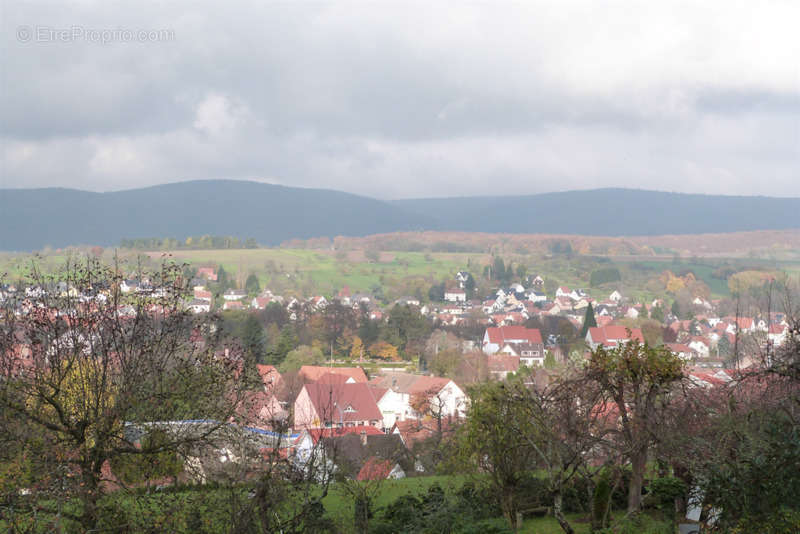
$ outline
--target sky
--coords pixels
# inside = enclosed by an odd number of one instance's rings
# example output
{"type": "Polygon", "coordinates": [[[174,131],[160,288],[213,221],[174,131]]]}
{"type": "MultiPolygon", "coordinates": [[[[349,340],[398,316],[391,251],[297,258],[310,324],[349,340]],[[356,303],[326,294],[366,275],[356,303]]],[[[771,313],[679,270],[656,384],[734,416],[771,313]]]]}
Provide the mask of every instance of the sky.
{"type": "Polygon", "coordinates": [[[713,194],[800,196],[800,1],[706,1],[396,2],[113,2],[0,2],[0,188],[66,187],[103,192],[195,179],[246,179],[293,186],[336,189],[379,198],[508,195],[612,187],[713,194]]]}

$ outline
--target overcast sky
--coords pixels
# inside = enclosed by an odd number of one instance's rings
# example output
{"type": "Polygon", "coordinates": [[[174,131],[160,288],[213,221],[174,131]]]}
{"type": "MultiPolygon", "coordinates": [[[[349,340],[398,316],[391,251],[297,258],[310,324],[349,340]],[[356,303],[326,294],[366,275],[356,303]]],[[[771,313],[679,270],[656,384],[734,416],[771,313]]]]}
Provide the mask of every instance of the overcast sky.
{"type": "Polygon", "coordinates": [[[2,24],[0,129],[1,187],[66,187],[104,191],[196,179],[249,179],[296,186],[331,188],[382,198],[498,194],[507,195],[603,187],[624,187],[721,194],[800,196],[800,1],[598,2],[436,2],[358,3],[254,2],[72,2],[22,3],[2,0],[2,24]]]}

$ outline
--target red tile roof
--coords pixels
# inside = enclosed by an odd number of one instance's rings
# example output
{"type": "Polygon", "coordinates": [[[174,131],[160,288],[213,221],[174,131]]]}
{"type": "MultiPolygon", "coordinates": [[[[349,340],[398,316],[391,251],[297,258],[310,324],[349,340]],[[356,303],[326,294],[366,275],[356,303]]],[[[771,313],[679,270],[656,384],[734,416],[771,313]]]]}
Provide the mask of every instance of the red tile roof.
{"type": "Polygon", "coordinates": [[[487,359],[488,367],[490,372],[515,372],[519,370],[520,362],[519,356],[513,356],[502,354],[498,354],[496,355],[489,355],[487,359]]]}
{"type": "Polygon", "coordinates": [[[324,375],[330,373],[344,375],[352,378],[357,382],[367,382],[367,378],[362,368],[358,367],[333,367],[317,366],[304,365],[300,369],[298,374],[308,381],[311,382],[316,382],[324,375]]]}
{"type": "Polygon", "coordinates": [[[336,384],[312,383],[304,386],[315,409],[320,419],[336,422],[354,422],[382,420],[382,415],[377,405],[376,400],[368,384],[364,383],[336,384]]]}
{"type": "Polygon", "coordinates": [[[410,394],[438,394],[450,381],[451,379],[431,376],[420,376],[412,385],[409,391],[410,394]]]}
{"type": "Polygon", "coordinates": [[[619,325],[608,325],[604,327],[593,327],[589,328],[589,334],[593,342],[605,344],[610,342],[613,343],[622,340],[632,339],[643,343],[644,339],[641,329],[635,328],[630,330],[630,336],[628,330],[625,326],[619,325]]]}
{"type": "Polygon", "coordinates": [[[329,372],[322,375],[317,379],[316,383],[323,384],[345,384],[351,378],[348,376],[343,374],[335,373],[331,373],[329,372]]]}
{"type": "Polygon", "coordinates": [[[525,341],[532,344],[542,343],[542,339],[540,331],[536,329],[527,328],[523,326],[504,326],[493,328],[486,328],[490,343],[501,345],[508,341],[525,341]]]}
{"type": "Polygon", "coordinates": [[[365,463],[357,475],[357,480],[361,481],[370,480],[383,480],[387,478],[393,469],[393,463],[388,460],[382,460],[376,457],[370,457],[365,463]]]}
{"type": "Polygon", "coordinates": [[[272,389],[278,386],[279,383],[282,382],[282,377],[275,366],[260,364],[256,364],[257,371],[265,387],[265,388],[272,389]]]}

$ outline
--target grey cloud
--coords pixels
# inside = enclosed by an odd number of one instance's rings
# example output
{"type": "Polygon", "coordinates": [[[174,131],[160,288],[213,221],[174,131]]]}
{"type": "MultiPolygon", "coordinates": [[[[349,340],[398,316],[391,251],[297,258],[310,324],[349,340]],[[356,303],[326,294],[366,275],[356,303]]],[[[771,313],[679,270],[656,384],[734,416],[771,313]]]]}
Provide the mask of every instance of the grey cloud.
{"type": "Polygon", "coordinates": [[[65,9],[51,4],[10,4],[3,4],[2,94],[0,119],[2,187],[63,186],[105,190],[200,178],[256,179],[301,186],[334,188],[381,197],[510,194],[606,186],[634,187],[694,192],[755,194],[800,195],[799,77],[786,47],[800,42],[789,21],[800,14],[791,4],[726,9],[728,2],[681,10],[670,4],[645,9],[638,4],[557,3],[431,6],[421,5],[207,3],[201,4],[80,3],[65,9]],[[13,38],[18,25],[63,27],[173,29],[174,41],[141,43],[22,43],[13,38]],[[749,17],[748,9],[757,9],[760,17],[749,17]]]}

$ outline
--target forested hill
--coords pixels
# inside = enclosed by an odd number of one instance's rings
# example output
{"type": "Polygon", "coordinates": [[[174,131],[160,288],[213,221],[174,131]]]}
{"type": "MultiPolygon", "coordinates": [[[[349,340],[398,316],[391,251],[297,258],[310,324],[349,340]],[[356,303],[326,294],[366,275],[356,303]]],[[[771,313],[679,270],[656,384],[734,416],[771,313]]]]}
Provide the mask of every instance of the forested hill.
{"type": "Polygon", "coordinates": [[[800,229],[800,198],[753,197],[687,194],[625,189],[597,189],[532,195],[452,198],[412,199],[392,201],[394,205],[414,212],[435,214],[441,227],[446,230],[471,232],[567,234],[609,236],[721,233],[758,230],[800,229]]]}
{"type": "Polygon", "coordinates": [[[433,220],[379,200],[331,190],[293,188],[253,182],[220,180],[183,182],[118,192],[97,193],[68,189],[0,189],[0,250],[36,250],[48,245],[55,247],[84,244],[116,245],[124,238],[149,237],[170,237],[181,238],[205,234],[234,236],[244,239],[252,236],[261,244],[276,245],[288,239],[343,235],[352,236],[436,227],[433,220]]]}
{"type": "Polygon", "coordinates": [[[220,180],[184,182],[117,192],[97,193],[68,189],[0,189],[0,250],[36,250],[48,245],[55,247],[84,244],[115,245],[124,238],[167,237],[182,239],[203,234],[253,238],[263,245],[275,245],[293,238],[306,239],[314,237],[359,236],[400,231],[426,230],[595,235],[601,236],[718,233],[752,230],[800,228],[800,198],[704,196],[621,189],[605,189],[522,196],[398,200],[388,202],[331,190],[294,188],[253,182],[220,180]]]}

